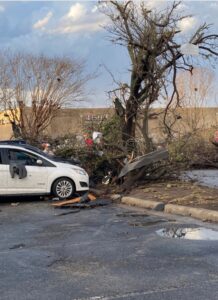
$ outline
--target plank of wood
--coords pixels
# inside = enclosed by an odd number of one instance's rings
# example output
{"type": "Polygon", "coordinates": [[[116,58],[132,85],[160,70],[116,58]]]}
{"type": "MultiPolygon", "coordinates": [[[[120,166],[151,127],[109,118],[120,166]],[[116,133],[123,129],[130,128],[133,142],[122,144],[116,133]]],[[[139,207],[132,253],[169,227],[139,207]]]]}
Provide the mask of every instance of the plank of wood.
{"type": "Polygon", "coordinates": [[[89,193],[88,196],[89,200],[92,201],[96,200],[97,199],[93,194],[89,193]]]}
{"type": "Polygon", "coordinates": [[[81,197],[77,197],[77,198],[67,200],[55,202],[56,203],[52,203],[52,206],[56,207],[60,207],[64,205],[78,203],[81,201],[81,197]]]}
{"type": "MultiPolygon", "coordinates": [[[[81,202],[84,196],[80,197],[79,197],[72,199],[62,201],[58,201],[54,203],[52,203],[52,206],[57,207],[59,207],[70,204],[79,203],[81,202]]],[[[90,193],[87,196],[90,201],[92,201],[96,200],[96,197],[90,193]]]]}

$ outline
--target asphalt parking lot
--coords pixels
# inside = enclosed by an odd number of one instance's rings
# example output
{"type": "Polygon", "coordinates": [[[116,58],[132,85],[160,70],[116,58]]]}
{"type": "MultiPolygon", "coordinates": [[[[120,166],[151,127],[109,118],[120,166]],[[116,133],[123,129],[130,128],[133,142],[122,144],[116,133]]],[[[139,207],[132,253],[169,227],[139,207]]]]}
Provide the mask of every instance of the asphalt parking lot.
{"type": "MultiPolygon", "coordinates": [[[[1,203],[0,208],[0,300],[53,299],[80,299],[126,299],[146,299],[150,300],[167,299],[218,299],[218,241],[196,241],[164,238],[157,235],[155,231],[163,227],[182,226],[196,226],[204,224],[187,218],[169,217],[158,212],[155,216],[146,211],[118,205],[82,210],[78,213],[66,215],[59,215],[64,211],[52,208],[49,202],[35,201],[28,201],[12,207],[9,202],[1,203]]],[[[209,224],[208,227],[218,227],[209,224]]]]}

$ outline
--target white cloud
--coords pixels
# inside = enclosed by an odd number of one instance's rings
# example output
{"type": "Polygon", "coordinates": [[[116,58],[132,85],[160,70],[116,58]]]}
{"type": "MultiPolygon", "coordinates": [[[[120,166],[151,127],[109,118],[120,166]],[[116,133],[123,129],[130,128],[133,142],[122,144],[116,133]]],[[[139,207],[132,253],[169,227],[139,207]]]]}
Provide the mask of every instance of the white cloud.
{"type": "MultiPolygon", "coordinates": [[[[148,0],[144,2],[145,6],[149,9],[154,10],[156,9],[159,10],[167,8],[167,7],[172,4],[170,3],[173,1],[165,0],[148,0]]],[[[177,11],[181,11],[187,9],[188,7],[188,5],[183,3],[183,2],[179,4],[176,9],[177,11]]]]}
{"type": "Polygon", "coordinates": [[[188,9],[188,6],[186,4],[182,3],[181,3],[177,6],[177,10],[181,11],[182,10],[188,9]]]}
{"type": "Polygon", "coordinates": [[[98,11],[98,6],[96,5],[92,8],[91,12],[92,10],[92,13],[94,13],[98,11]]]}
{"type": "Polygon", "coordinates": [[[146,7],[149,9],[153,9],[161,7],[161,6],[166,4],[166,0],[148,0],[144,2],[146,7]]]}
{"type": "Polygon", "coordinates": [[[210,6],[213,10],[214,8],[217,9],[218,7],[218,3],[213,2],[213,3],[210,4],[210,6]]]}
{"type": "Polygon", "coordinates": [[[185,33],[193,29],[195,26],[197,22],[196,18],[192,17],[188,17],[184,19],[179,22],[179,27],[182,32],[185,33]]]}
{"type": "Polygon", "coordinates": [[[67,24],[59,26],[56,28],[49,31],[51,33],[56,33],[63,34],[80,32],[84,32],[88,33],[91,32],[95,32],[101,30],[101,27],[99,27],[103,24],[103,20],[99,20],[94,22],[91,21],[83,23],[73,24],[67,24]]]}
{"type": "Polygon", "coordinates": [[[34,29],[43,29],[47,24],[53,15],[53,14],[52,12],[48,12],[48,14],[43,18],[37,21],[33,26],[34,29]]]}
{"type": "Polygon", "coordinates": [[[86,15],[86,10],[85,6],[79,3],[77,3],[71,6],[69,11],[67,15],[66,14],[65,18],[70,19],[74,21],[76,21],[80,19],[86,15]]]}
{"type": "Polygon", "coordinates": [[[54,19],[52,23],[46,26],[51,18],[52,16],[52,12],[50,12],[43,18],[37,21],[33,26],[34,29],[39,29],[45,33],[53,35],[58,34],[66,34],[82,32],[86,34],[86,33],[95,32],[102,30],[102,26],[106,25],[108,22],[108,18],[104,15],[99,12],[97,6],[90,7],[84,4],[80,3],[75,3],[69,7],[68,12],[64,15],[60,16],[59,19],[54,19]]]}
{"type": "Polygon", "coordinates": [[[67,13],[59,19],[54,26],[47,29],[47,33],[52,34],[65,34],[82,32],[86,33],[95,32],[101,30],[102,28],[108,21],[107,17],[99,12],[96,6],[93,7],[88,9],[85,5],[80,3],[77,3],[72,5],[67,13]]]}
{"type": "Polygon", "coordinates": [[[0,12],[4,12],[5,11],[5,7],[2,5],[0,5],[0,12]]]}

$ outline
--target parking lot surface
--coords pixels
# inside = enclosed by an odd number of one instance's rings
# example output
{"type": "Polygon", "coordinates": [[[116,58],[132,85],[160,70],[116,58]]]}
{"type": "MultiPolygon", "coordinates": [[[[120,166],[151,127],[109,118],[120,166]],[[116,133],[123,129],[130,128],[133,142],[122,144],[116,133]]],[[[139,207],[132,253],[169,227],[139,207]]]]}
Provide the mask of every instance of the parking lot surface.
{"type": "MultiPolygon", "coordinates": [[[[13,206],[8,202],[0,204],[0,300],[52,299],[69,300],[126,299],[146,299],[151,300],[168,299],[218,299],[218,241],[198,241],[164,238],[157,235],[156,231],[162,228],[168,228],[176,226],[196,227],[203,224],[190,219],[164,215],[160,213],[153,215],[146,211],[118,205],[112,205],[100,208],[82,210],[76,214],[60,215],[67,210],[54,209],[49,202],[37,201],[29,201],[13,206]]],[[[216,229],[215,225],[205,225],[216,229]]]]}

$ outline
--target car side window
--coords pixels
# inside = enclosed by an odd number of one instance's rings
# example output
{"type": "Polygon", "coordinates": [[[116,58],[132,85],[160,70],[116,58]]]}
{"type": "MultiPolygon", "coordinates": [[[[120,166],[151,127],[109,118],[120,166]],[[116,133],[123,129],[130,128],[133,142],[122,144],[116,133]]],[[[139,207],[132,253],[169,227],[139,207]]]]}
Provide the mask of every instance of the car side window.
{"type": "Polygon", "coordinates": [[[33,154],[25,152],[25,151],[13,149],[8,149],[8,157],[9,163],[14,162],[20,162],[26,165],[31,166],[36,166],[37,164],[38,157],[33,154]]]}

